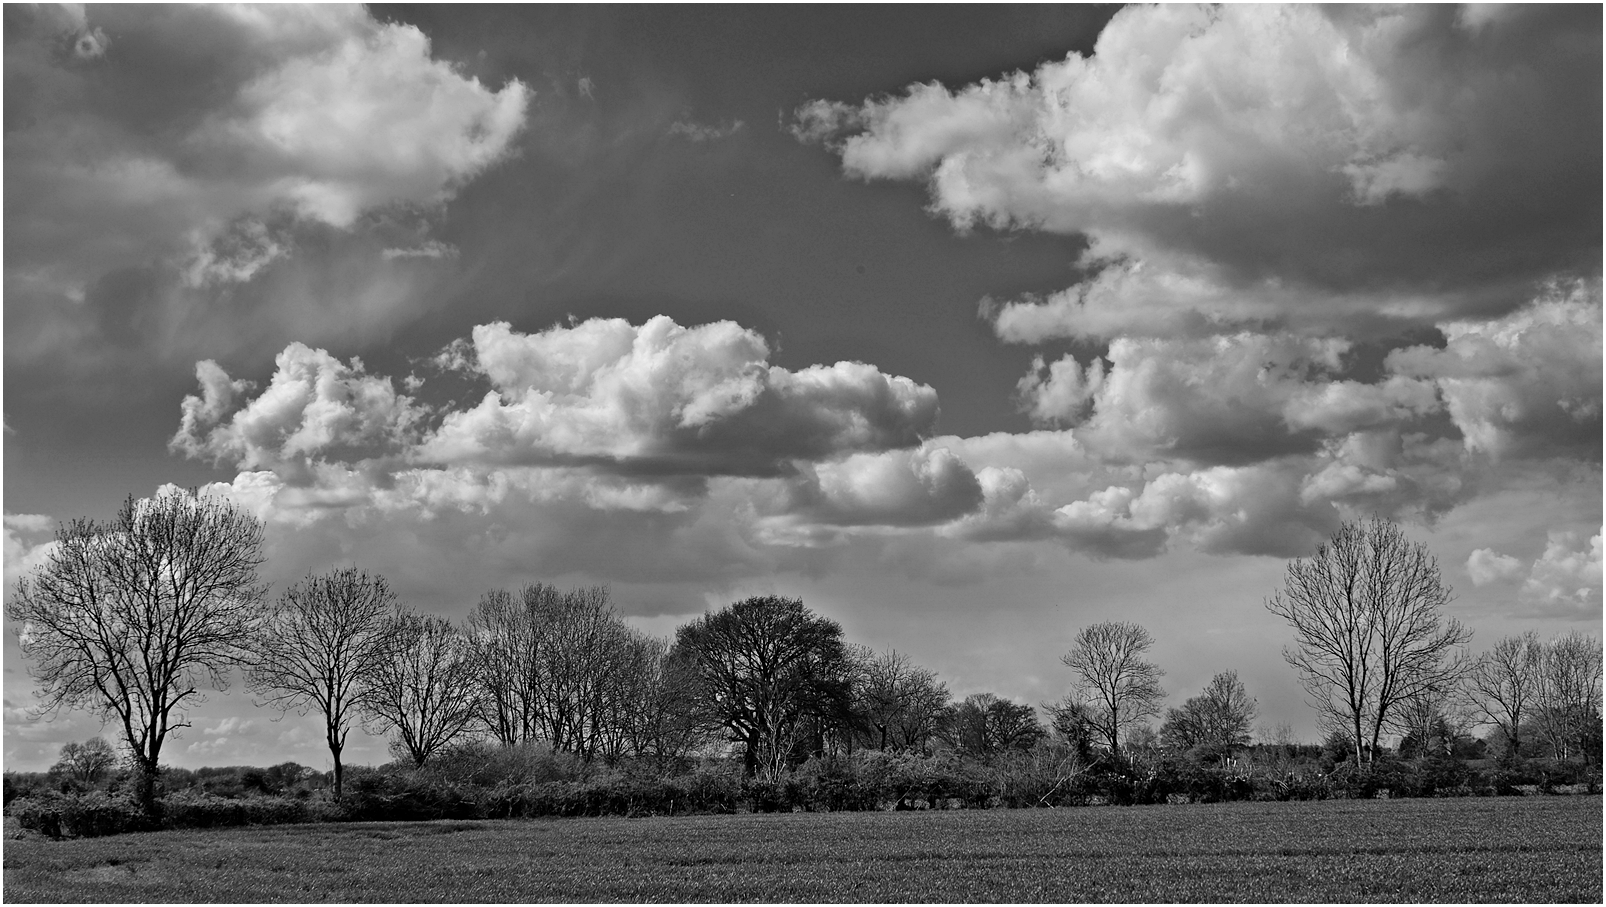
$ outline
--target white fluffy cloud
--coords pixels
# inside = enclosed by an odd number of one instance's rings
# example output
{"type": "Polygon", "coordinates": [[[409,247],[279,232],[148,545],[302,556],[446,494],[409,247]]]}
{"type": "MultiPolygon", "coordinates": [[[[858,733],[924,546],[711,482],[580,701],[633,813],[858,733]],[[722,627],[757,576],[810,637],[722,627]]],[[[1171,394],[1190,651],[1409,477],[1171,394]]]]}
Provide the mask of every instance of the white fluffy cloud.
{"type": "Polygon", "coordinates": [[[266,334],[322,341],[369,335],[417,315],[431,286],[417,272],[444,257],[384,257],[385,248],[446,249],[428,235],[434,212],[468,181],[514,153],[532,93],[519,81],[489,87],[451,62],[434,58],[427,37],[411,26],[379,21],[360,6],[170,6],[154,9],[111,5],[64,16],[48,7],[18,7],[7,12],[6,260],[7,355],[27,359],[65,358],[76,370],[98,365],[122,348],[144,343],[143,365],[155,358],[231,352],[266,334]]]}
{"type": "MultiPolygon", "coordinates": [[[[211,279],[248,279],[254,270],[219,267],[231,256],[211,244],[231,231],[261,237],[260,219],[284,208],[304,219],[345,229],[365,210],[396,204],[433,205],[449,197],[460,184],[506,155],[524,120],[529,91],[517,81],[495,91],[431,56],[428,39],[413,27],[379,22],[360,7],[204,7],[167,9],[160,14],[98,7],[92,14],[119,36],[119,59],[64,60],[53,53],[47,14],[21,23],[22,38],[7,57],[7,74],[27,80],[20,100],[30,115],[8,138],[7,195],[26,217],[15,217],[8,265],[53,272],[60,282],[82,284],[103,271],[173,255],[196,254],[211,279]],[[109,78],[121,80],[117,92],[90,91],[94,82],[109,78]],[[205,87],[171,84],[183,79],[205,79],[205,87]],[[72,237],[73,249],[54,248],[53,240],[72,237]],[[145,55],[166,55],[160,68],[145,55]]],[[[258,239],[232,260],[270,259],[282,254],[258,239]]]]}
{"type": "Polygon", "coordinates": [[[913,446],[934,430],[937,411],[936,391],[861,363],[844,362],[792,371],[768,364],[769,348],[762,336],[728,321],[686,328],[661,315],[637,327],[619,319],[597,319],[532,334],[516,333],[505,323],[478,326],[470,344],[456,344],[447,356],[489,379],[493,387],[475,408],[448,414],[437,432],[418,449],[420,459],[441,463],[545,463],[606,461],[621,469],[685,474],[772,474],[788,470],[790,460],[817,460],[850,453],[913,446]]]}
{"type": "Polygon", "coordinates": [[[1441,391],[1452,419],[1465,438],[1467,449],[1494,455],[1569,456],[1600,462],[1602,431],[1602,309],[1599,282],[1557,288],[1528,307],[1499,320],[1451,322],[1440,327],[1449,341],[1443,349],[1413,347],[1392,352],[1387,365],[1396,373],[1433,379],[1441,391]]]}
{"type": "Polygon", "coordinates": [[[1480,548],[1473,551],[1467,559],[1465,567],[1475,586],[1483,586],[1498,582],[1519,580],[1525,571],[1522,562],[1517,558],[1501,554],[1489,548],[1480,548]]]}
{"type": "Polygon", "coordinates": [[[45,515],[5,513],[3,521],[4,567],[4,581],[8,590],[21,578],[34,568],[44,563],[55,544],[52,534],[57,525],[55,520],[45,515]]]}
{"type": "Polygon", "coordinates": [[[1598,79],[1598,16],[1529,11],[1474,22],[1450,7],[1350,8],[1164,5],[1123,9],[1102,30],[1094,52],[952,90],[933,82],[855,104],[816,100],[797,111],[798,136],[828,143],[853,177],[927,180],[934,210],[963,230],[980,224],[1086,235],[1088,279],[1054,298],[992,307],[1002,337],[1033,342],[1053,336],[1195,333],[1266,322],[1329,328],[1367,318],[1420,323],[1512,305],[1538,278],[1599,269],[1598,200],[1572,188],[1598,179],[1598,79]],[[1591,86],[1568,99],[1573,83],[1591,86]]]}
{"type": "Polygon", "coordinates": [[[1599,618],[1602,599],[1602,536],[1599,532],[1583,543],[1575,532],[1549,532],[1545,550],[1534,563],[1520,593],[1522,600],[1545,613],[1580,618],[1599,618]]]}
{"type": "Polygon", "coordinates": [[[360,359],[344,364],[326,352],[294,342],[275,358],[276,370],[268,387],[256,398],[237,408],[240,397],[250,389],[247,382],[232,380],[214,361],[201,361],[195,369],[203,394],[183,399],[181,428],[171,441],[172,448],[187,455],[230,464],[246,470],[268,469],[305,483],[311,462],[336,457],[366,459],[399,452],[423,415],[408,396],[396,392],[389,378],[366,375],[360,359]]]}

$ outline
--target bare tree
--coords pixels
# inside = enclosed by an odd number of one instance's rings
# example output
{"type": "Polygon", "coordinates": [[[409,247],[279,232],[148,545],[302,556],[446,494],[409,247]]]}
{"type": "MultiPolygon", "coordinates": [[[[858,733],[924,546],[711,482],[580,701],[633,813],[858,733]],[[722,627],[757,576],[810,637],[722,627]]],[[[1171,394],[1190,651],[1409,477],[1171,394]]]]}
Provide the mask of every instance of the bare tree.
{"type": "Polygon", "coordinates": [[[47,560],[19,583],[6,614],[23,626],[19,637],[23,654],[31,660],[45,712],[65,706],[88,708],[119,725],[136,771],[136,793],[145,811],[155,816],[160,754],[170,732],[189,725],[185,708],[202,697],[199,688],[204,679],[220,691],[259,617],[264,591],[256,572],[263,559],[263,526],[258,520],[223,499],[170,490],[148,499],[129,499],[108,524],[79,519],[58,529],[57,543],[47,560]]]}
{"type": "Polygon", "coordinates": [[[1598,757],[1602,715],[1602,645],[1599,639],[1573,630],[1547,643],[1543,648],[1537,688],[1536,705],[1541,727],[1555,755],[1563,759],[1579,753],[1587,762],[1598,757]]]}
{"type": "Polygon", "coordinates": [[[1142,657],[1154,642],[1146,629],[1135,624],[1120,622],[1103,622],[1083,629],[1078,635],[1072,650],[1061,660],[1077,674],[1072,688],[1075,698],[1086,706],[1086,719],[1103,738],[1112,754],[1119,755],[1123,730],[1158,715],[1165,693],[1158,682],[1165,672],[1142,657]]]}
{"type": "Polygon", "coordinates": [[[1284,650],[1285,660],[1298,671],[1311,703],[1328,727],[1341,730],[1351,739],[1358,761],[1374,759],[1381,735],[1402,703],[1430,688],[1450,688],[1466,667],[1458,651],[1473,635],[1453,618],[1445,620],[1439,612],[1453,597],[1430,551],[1409,540],[1397,524],[1378,518],[1345,523],[1312,557],[1288,563],[1283,590],[1268,598],[1267,609],[1289,621],[1295,632],[1295,645],[1284,650]]]}
{"type": "Polygon", "coordinates": [[[950,709],[945,729],[948,738],[956,747],[989,764],[1006,752],[1028,750],[1048,736],[1030,705],[1001,698],[990,692],[971,695],[950,709]]]}
{"type": "Polygon", "coordinates": [[[1257,702],[1249,696],[1234,671],[1217,673],[1200,695],[1188,699],[1181,707],[1169,709],[1160,732],[1162,745],[1175,750],[1206,749],[1212,756],[1225,757],[1233,750],[1247,746],[1250,741],[1250,730],[1257,713],[1257,702]]]}
{"type": "Polygon", "coordinates": [[[881,750],[922,747],[938,733],[950,697],[946,687],[932,671],[915,665],[907,656],[890,649],[882,654],[864,654],[861,682],[856,687],[856,709],[864,720],[867,744],[881,750]]]}
{"type": "Polygon", "coordinates": [[[436,616],[401,613],[393,617],[384,635],[386,641],[385,654],[374,670],[372,683],[363,691],[362,708],[379,728],[394,731],[399,750],[412,760],[415,767],[421,767],[432,754],[459,736],[474,718],[475,691],[473,684],[474,662],[464,636],[445,619],[436,616]]]}
{"type": "Polygon", "coordinates": [[[1539,682],[1544,650],[1535,632],[1531,631],[1503,638],[1473,662],[1464,682],[1464,697],[1475,710],[1498,728],[1505,741],[1504,758],[1516,758],[1520,755],[1522,722],[1531,717],[1539,682]]]}
{"type": "Polygon", "coordinates": [[[87,784],[92,784],[100,780],[116,762],[117,756],[112,746],[103,738],[97,736],[82,743],[70,742],[62,747],[58,760],[49,770],[51,774],[65,777],[87,784]]]}
{"type": "Polygon", "coordinates": [[[383,578],[348,567],[320,575],[311,574],[282,593],[269,610],[245,658],[248,689],[281,711],[297,710],[302,716],[315,709],[323,719],[325,738],[333,759],[334,795],[338,799],[343,793],[343,766],[341,755],[351,726],[360,718],[360,701],[387,654],[385,634],[397,599],[383,578]]]}

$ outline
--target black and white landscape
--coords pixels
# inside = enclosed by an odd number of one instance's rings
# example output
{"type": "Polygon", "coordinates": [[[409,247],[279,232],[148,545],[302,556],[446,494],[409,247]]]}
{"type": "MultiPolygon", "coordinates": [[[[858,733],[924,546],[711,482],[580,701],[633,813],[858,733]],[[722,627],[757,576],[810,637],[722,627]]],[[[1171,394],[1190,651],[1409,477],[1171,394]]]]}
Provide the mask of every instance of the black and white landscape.
{"type": "MultiPolygon", "coordinates": [[[[1513,638],[1593,644],[1593,747],[1598,779],[1602,591],[1602,22],[1600,6],[1162,7],[6,6],[4,322],[5,588],[47,573],[73,518],[113,521],[124,502],[190,488],[260,522],[264,608],[301,579],[355,566],[412,611],[464,626],[492,590],[606,588],[608,605],[636,639],[665,639],[739,601],[795,600],[844,642],[897,653],[960,704],[989,693],[1048,730],[1080,679],[1072,652],[1090,628],[1136,625],[1155,689],[1139,721],[1117,728],[1141,751],[1206,688],[1254,700],[1244,743],[1323,743],[1343,709],[1319,709],[1294,626],[1292,561],[1366,529],[1434,562],[1427,603],[1447,689],[1466,690],[1464,663],[1513,638]]],[[[321,715],[280,711],[226,668],[227,689],[184,702],[163,766],[332,765],[321,715]]],[[[47,682],[18,641],[43,632],[8,618],[4,654],[5,769],[44,772],[68,744],[123,733],[87,707],[37,713],[47,682]]],[[[390,762],[383,715],[351,730],[345,765],[390,762]]],[[[1500,717],[1455,693],[1460,736],[1500,746],[1500,717]]],[[[745,768],[780,770],[803,751],[763,738],[745,768]]],[[[1379,754],[1408,736],[1398,718],[1379,736],[1379,754]]]]}

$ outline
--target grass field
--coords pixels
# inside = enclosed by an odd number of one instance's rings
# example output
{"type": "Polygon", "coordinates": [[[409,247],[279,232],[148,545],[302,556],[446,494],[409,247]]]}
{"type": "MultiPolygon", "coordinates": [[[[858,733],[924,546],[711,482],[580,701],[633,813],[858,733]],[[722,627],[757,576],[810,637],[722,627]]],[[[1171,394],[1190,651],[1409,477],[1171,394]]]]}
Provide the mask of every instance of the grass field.
{"type": "Polygon", "coordinates": [[[382,901],[386,902],[807,901],[1441,901],[1600,902],[1602,898],[1602,803],[1600,797],[1563,797],[1267,803],[1043,810],[807,814],[285,826],[154,833],[69,841],[9,840],[4,849],[4,900],[9,903],[111,901],[382,901]]]}

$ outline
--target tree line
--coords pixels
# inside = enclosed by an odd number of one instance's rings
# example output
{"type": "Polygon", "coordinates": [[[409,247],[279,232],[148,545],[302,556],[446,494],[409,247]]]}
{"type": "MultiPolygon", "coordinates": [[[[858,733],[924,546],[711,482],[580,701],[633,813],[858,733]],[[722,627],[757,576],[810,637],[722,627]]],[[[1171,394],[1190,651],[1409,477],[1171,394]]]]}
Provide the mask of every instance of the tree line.
{"type": "MultiPolygon", "coordinates": [[[[894,650],[879,652],[845,641],[841,626],[786,596],[750,597],[684,624],[667,640],[627,626],[603,587],[563,589],[539,583],[487,591],[461,623],[404,608],[384,578],[350,567],[309,574],[270,599],[256,572],[265,561],[262,523],[225,500],[176,491],[126,503],[111,521],[65,523],[47,560],[22,580],[7,607],[47,708],[88,707],[118,727],[134,773],[137,800],[154,815],[161,749],[205,684],[221,690],[236,669],[259,705],[320,718],[340,798],[348,733],[357,727],[388,737],[393,755],[417,768],[465,736],[514,747],[533,743],[587,761],[643,760],[663,770],[734,746],[748,776],[777,775],[815,756],[867,750],[919,753],[941,745],[983,763],[1058,737],[1082,765],[1155,748],[1220,761],[1248,744],[1258,707],[1234,672],[1224,671],[1179,707],[1164,709],[1163,670],[1147,659],[1153,636],[1135,623],[1107,622],[1082,628],[1063,660],[1071,682],[1063,700],[1045,705],[1047,728],[1033,707],[982,692],[956,702],[937,675],[894,650]]],[[[1296,640],[1285,652],[1326,729],[1364,765],[1376,759],[1384,732],[1395,731],[1425,751],[1444,747],[1473,719],[1493,726],[1514,755],[1536,733],[1559,755],[1599,759],[1602,656],[1598,640],[1575,633],[1545,644],[1531,633],[1501,641],[1477,658],[1465,653],[1471,633],[1440,612],[1451,596],[1430,553],[1386,520],[1348,522],[1310,558],[1293,560],[1267,608],[1290,623],[1296,640]]]]}

